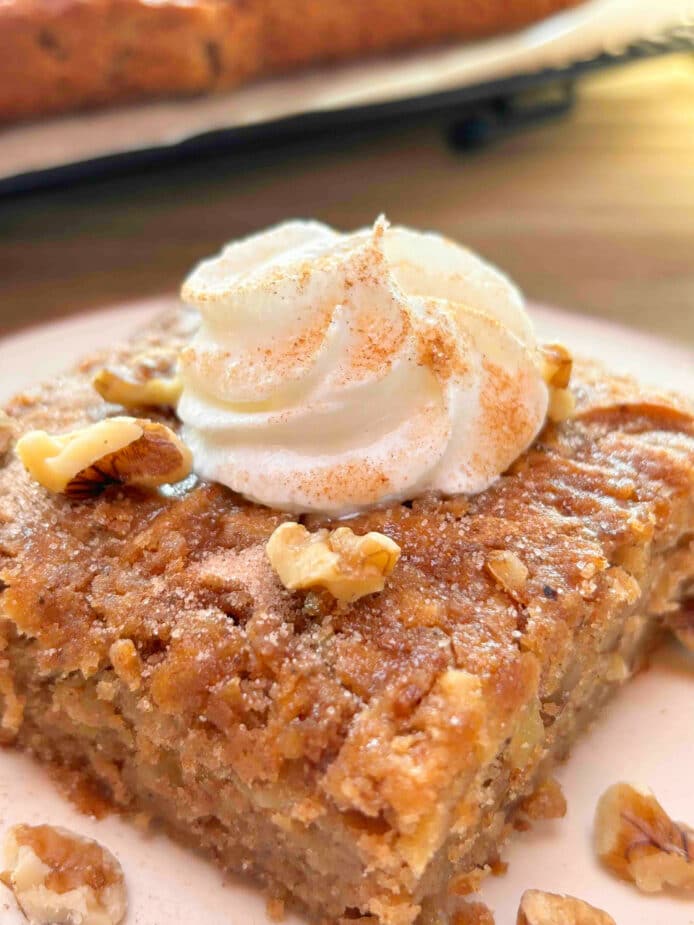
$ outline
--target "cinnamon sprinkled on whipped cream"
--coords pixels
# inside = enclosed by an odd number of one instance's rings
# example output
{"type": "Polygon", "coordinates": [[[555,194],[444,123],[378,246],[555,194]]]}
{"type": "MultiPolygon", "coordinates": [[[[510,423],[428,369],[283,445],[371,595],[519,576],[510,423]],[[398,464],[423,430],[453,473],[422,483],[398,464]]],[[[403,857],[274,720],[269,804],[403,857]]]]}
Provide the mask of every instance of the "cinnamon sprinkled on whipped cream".
{"type": "Polygon", "coordinates": [[[183,391],[178,410],[198,473],[271,507],[297,512],[317,511],[343,516],[379,503],[410,499],[430,489],[447,494],[482,492],[530,445],[544,423],[549,398],[532,329],[519,292],[507,278],[469,251],[438,236],[391,226],[382,217],[370,228],[346,236],[316,222],[292,221],[226,247],[219,255],[198,265],[183,286],[183,299],[201,312],[201,327],[179,360],[183,391]]]}

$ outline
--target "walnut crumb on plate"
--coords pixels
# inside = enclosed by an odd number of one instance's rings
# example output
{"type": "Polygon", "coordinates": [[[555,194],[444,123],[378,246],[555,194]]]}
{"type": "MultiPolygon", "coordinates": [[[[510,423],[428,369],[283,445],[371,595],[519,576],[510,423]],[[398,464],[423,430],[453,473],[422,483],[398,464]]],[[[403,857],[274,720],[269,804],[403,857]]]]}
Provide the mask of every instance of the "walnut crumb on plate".
{"type": "Polygon", "coordinates": [[[607,913],[581,900],[574,897],[535,890],[528,890],[523,894],[519,908],[516,925],[615,925],[615,920],[607,913]]]}
{"type": "Polygon", "coordinates": [[[63,828],[46,825],[16,825],[7,832],[3,847],[5,869],[0,876],[2,880],[13,892],[19,906],[31,925],[120,925],[125,915],[127,904],[123,872],[117,859],[99,843],[63,828]]]}
{"type": "Polygon", "coordinates": [[[603,864],[624,879],[632,881],[643,892],[661,892],[666,886],[694,890],[694,830],[682,823],[673,822],[652,794],[625,783],[618,783],[607,789],[598,803],[595,822],[595,842],[598,855],[603,864]]]}
{"type": "Polygon", "coordinates": [[[462,905],[453,918],[453,925],[495,925],[495,919],[490,909],[484,904],[480,902],[469,902],[462,905]]]}

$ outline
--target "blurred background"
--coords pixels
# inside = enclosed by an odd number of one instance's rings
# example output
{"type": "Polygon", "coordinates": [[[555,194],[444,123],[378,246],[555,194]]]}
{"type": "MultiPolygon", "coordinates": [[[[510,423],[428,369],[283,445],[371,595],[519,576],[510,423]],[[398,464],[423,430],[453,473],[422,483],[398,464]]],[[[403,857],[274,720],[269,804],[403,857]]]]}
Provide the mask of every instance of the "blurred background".
{"type": "MultiPolygon", "coordinates": [[[[634,54],[619,63],[515,87],[507,83],[481,99],[437,99],[435,105],[402,106],[321,126],[319,121],[289,129],[271,126],[259,135],[219,137],[187,148],[47,174],[35,170],[27,180],[18,169],[0,187],[0,267],[3,295],[0,305],[0,334],[60,316],[172,292],[194,263],[229,240],[290,217],[314,217],[346,230],[367,224],[383,211],[392,222],[435,229],[470,246],[508,272],[531,300],[628,324],[694,346],[694,54],[683,40],[653,54],[634,54]]],[[[0,132],[18,150],[24,126],[0,132]]],[[[51,131],[60,131],[60,119],[51,121],[51,131]]]]}

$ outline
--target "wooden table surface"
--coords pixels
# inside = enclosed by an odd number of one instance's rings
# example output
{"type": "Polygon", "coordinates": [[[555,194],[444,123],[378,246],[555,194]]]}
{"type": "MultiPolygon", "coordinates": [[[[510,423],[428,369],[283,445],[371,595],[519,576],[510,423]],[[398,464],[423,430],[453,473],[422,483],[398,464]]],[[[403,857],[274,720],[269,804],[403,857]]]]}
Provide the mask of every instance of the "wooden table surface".
{"type": "Polygon", "coordinates": [[[484,150],[463,154],[450,149],[438,120],[397,125],[383,130],[295,144],[245,155],[217,155],[115,178],[0,200],[0,331],[60,315],[173,290],[193,263],[228,240],[292,216],[312,216],[347,229],[368,223],[381,211],[395,222],[439,230],[468,244],[509,272],[532,299],[619,321],[694,345],[694,55],[676,55],[593,75],[580,83],[575,108],[564,117],[518,133],[484,150]]]}

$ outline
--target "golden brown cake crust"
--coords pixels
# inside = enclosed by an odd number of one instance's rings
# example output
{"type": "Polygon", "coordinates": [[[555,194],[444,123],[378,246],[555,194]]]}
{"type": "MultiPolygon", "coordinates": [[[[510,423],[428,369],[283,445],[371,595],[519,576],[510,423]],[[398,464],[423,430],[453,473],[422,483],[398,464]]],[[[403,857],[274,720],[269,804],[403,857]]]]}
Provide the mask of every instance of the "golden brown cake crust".
{"type": "MultiPolygon", "coordinates": [[[[543,670],[542,691],[548,693],[577,621],[586,624],[586,606],[604,594],[617,594],[638,575],[625,574],[622,562],[633,548],[667,547],[672,518],[688,511],[694,475],[694,420],[683,401],[643,395],[631,380],[605,376],[599,368],[579,367],[577,417],[560,428],[548,427],[533,448],[490,490],[470,499],[430,497],[365,513],[349,521],[355,533],[377,530],[391,536],[402,548],[402,558],[385,591],[349,606],[337,604],[326,594],[288,592],[281,587],[267,560],[264,545],[277,524],[292,517],[248,503],[222,486],[193,481],[166,495],[111,489],[96,500],[76,503],[45,491],[26,474],[11,453],[0,471],[0,547],[5,611],[37,642],[45,670],[89,673],[105,662],[115,641],[132,638],[144,658],[157,650],[145,675],[158,707],[196,719],[203,712],[237,743],[245,777],[276,776],[293,754],[321,770],[338,755],[356,711],[385,697],[388,712],[405,723],[442,671],[454,666],[508,687],[497,691],[512,709],[528,652],[543,670]],[[530,572],[522,600],[513,599],[484,568],[490,552],[501,549],[515,552],[530,572]],[[233,697],[223,681],[234,677],[233,697]]],[[[78,375],[25,392],[7,407],[20,432],[40,427],[56,433],[120,411],[102,401],[90,385],[90,375],[104,360],[85,360],[78,375]]],[[[146,342],[171,344],[179,337],[179,318],[173,317],[146,342]]],[[[301,519],[310,528],[332,524],[309,514],[301,519]]]]}
{"type": "MultiPolygon", "coordinates": [[[[449,833],[481,825],[479,797],[468,785],[503,747],[510,753],[512,792],[526,791],[572,684],[594,672],[596,653],[610,654],[625,633],[623,618],[638,604],[641,616],[661,613],[693,570],[694,418],[685,401],[646,393],[630,380],[607,376],[600,368],[580,363],[576,374],[577,416],[560,426],[548,426],[533,447],[489,490],[473,498],[431,496],[362,514],[349,522],[355,533],[377,530],[395,539],[403,554],[383,592],[344,606],[323,593],[285,591],[268,563],[264,544],[285,515],[248,503],[221,486],[194,481],[157,493],[112,488],[96,499],[76,502],[48,493],[29,478],[10,450],[0,471],[0,614],[11,654],[0,666],[6,739],[20,730],[25,695],[15,642],[19,633],[34,680],[64,679],[60,710],[73,717],[78,679],[113,677],[136,702],[142,717],[157,714],[175,723],[182,768],[195,778],[199,761],[232,775],[244,791],[281,786],[289,790],[302,824],[328,814],[358,836],[359,854],[394,878],[392,857],[397,857],[397,896],[415,894],[420,878],[449,833]],[[508,590],[488,564],[500,550],[517,556],[529,572],[525,586],[508,590]]],[[[8,406],[20,429],[60,431],[122,411],[102,401],[89,383],[104,356],[85,361],[77,374],[21,394],[8,406]]],[[[190,317],[174,315],[118,355],[122,360],[148,344],[176,345],[188,335],[190,317]]],[[[95,726],[123,723],[102,704],[92,718],[95,726]]],[[[412,920],[382,911],[379,900],[368,909],[391,922],[412,920]]],[[[330,523],[315,517],[302,518],[309,528],[330,523]]]]}
{"type": "Polygon", "coordinates": [[[196,0],[192,3],[181,3],[170,0],[154,3],[143,0],[12,0],[0,6],[0,121],[10,121],[21,118],[152,97],[194,94],[231,86],[257,72],[260,55],[260,21],[247,0],[196,0]]]}
{"type": "Polygon", "coordinates": [[[133,0],[10,0],[0,5],[0,122],[112,103],[165,96],[189,95],[231,87],[253,76],[330,60],[339,60],[387,50],[422,45],[453,38],[472,38],[518,27],[573,4],[578,0],[488,0],[482,4],[453,0],[355,0],[194,0],[190,2],[133,0]]]}
{"type": "Polygon", "coordinates": [[[469,2],[458,0],[340,0],[331,4],[318,0],[265,0],[265,33],[264,40],[266,67],[270,69],[284,69],[319,61],[334,61],[390,50],[430,44],[454,38],[471,39],[515,29],[575,4],[580,0],[486,0],[482,2],[469,2]]]}

